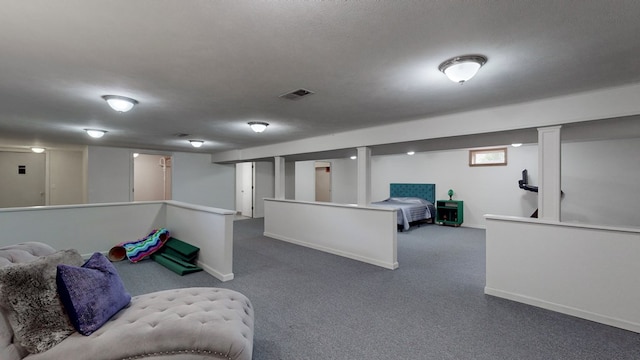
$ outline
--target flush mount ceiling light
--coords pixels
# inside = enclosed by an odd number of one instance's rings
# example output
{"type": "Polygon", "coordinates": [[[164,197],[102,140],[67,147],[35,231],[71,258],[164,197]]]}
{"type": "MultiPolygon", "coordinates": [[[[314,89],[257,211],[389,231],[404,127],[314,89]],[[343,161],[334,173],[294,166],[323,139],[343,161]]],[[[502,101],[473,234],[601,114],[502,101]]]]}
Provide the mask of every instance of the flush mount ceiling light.
{"type": "Polygon", "coordinates": [[[31,148],[32,152],[37,153],[42,153],[46,150],[44,148],[38,147],[33,147],[31,148]]]}
{"type": "Polygon", "coordinates": [[[269,124],[265,122],[248,122],[248,124],[254,132],[259,133],[263,132],[267,127],[269,124]]]}
{"type": "Polygon", "coordinates": [[[466,55],[452,58],[445,61],[439,65],[438,69],[446,75],[451,81],[463,84],[475,76],[478,71],[487,61],[487,57],[480,55],[466,55]]]}
{"type": "Polygon", "coordinates": [[[352,160],[356,160],[357,158],[357,156],[351,156],[350,159],[352,160]]]}
{"type": "Polygon", "coordinates": [[[201,147],[204,143],[204,141],[200,140],[189,140],[189,141],[193,147],[197,148],[201,147]]]}
{"type": "Polygon", "coordinates": [[[514,147],[518,147],[522,146],[522,143],[513,143],[512,146],[514,147]]]}
{"type": "Polygon", "coordinates": [[[107,101],[108,105],[114,110],[120,112],[127,112],[132,109],[134,105],[138,104],[138,101],[134,99],[122,96],[114,95],[105,95],[101,97],[107,101]]]}
{"type": "Polygon", "coordinates": [[[85,129],[86,133],[91,137],[94,138],[100,138],[104,136],[104,134],[108,131],[93,129],[85,129]]]}
{"type": "Polygon", "coordinates": [[[411,155],[410,156],[415,154],[415,152],[414,151],[411,151],[407,152],[407,155],[411,155]]]}

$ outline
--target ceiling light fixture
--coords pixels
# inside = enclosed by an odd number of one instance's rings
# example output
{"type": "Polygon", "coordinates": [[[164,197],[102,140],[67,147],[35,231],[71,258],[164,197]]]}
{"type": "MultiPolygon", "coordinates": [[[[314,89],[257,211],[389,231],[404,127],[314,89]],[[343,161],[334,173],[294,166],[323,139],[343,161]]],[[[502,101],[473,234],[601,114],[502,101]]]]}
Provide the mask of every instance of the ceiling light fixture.
{"type": "Polygon", "coordinates": [[[269,125],[268,123],[264,122],[248,122],[248,124],[254,132],[259,133],[263,132],[269,125]]]}
{"type": "Polygon", "coordinates": [[[100,138],[104,136],[104,134],[108,131],[93,129],[85,129],[86,133],[91,137],[94,138],[100,138]]]}
{"type": "Polygon", "coordinates": [[[108,105],[114,110],[120,112],[127,112],[132,109],[134,105],[138,104],[138,101],[134,99],[122,96],[116,95],[105,95],[101,97],[107,101],[108,105]]]}
{"type": "Polygon", "coordinates": [[[357,156],[351,156],[350,159],[352,160],[356,160],[357,158],[357,156]]]}
{"type": "Polygon", "coordinates": [[[411,151],[407,152],[407,155],[413,155],[416,153],[414,151],[411,151]]]}
{"type": "Polygon", "coordinates": [[[522,143],[513,143],[512,146],[514,147],[518,147],[522,146],[522,143]]]}
{"type": "Polygon", "coordinates": [[[44,148],[38,147],[33,147],[31,148],[32,152],[37,153],[42,153],[46,150],[44,148]]]}
{"type": "Polygon", "coordinates": [[[204,141],[200,140],[189,140],[189,141],[193,147],[197,148],[201,147],[204,143],[204,141]]]}
{"type": "Polygon", "coordinates": [[[480,55],[465,55],[452,58],[445,61],[439,65],[438,69],[446,75],[451,81],[463,84],[475,76],[478,71],[487,61],[487,57],[480,55]]]}

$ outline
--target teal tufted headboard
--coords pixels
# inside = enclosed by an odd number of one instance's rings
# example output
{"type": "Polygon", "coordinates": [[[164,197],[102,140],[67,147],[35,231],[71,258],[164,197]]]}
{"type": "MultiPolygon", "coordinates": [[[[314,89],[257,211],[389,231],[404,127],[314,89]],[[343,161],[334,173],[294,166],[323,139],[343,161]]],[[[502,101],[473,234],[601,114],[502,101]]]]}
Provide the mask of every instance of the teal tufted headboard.
{"type": "Polygon", "coordinates": [[[390,197],[416,197],[424,199],[435,205],[435,184],[421,184],[399,183],[390,183],[390,197]]]}

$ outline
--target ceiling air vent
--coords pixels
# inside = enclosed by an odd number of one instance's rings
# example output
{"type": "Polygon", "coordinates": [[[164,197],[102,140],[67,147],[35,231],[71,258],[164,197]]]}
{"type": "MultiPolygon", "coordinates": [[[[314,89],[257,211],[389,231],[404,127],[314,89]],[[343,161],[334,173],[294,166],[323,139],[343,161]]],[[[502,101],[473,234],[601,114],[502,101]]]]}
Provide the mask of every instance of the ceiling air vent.
{"type": "Polygon", "coordinates": [[[305,89],[299,89],[291,92],[279,96],[282,98],[292,100],[298,100],[305,96],[313,94],[313,92],[305,89]]]}

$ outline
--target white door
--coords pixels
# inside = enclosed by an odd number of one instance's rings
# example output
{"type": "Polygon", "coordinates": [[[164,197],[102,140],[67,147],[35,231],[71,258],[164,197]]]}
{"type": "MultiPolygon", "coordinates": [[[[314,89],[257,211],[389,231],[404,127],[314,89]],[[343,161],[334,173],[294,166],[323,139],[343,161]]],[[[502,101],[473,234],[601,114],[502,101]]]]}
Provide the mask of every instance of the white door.
{"type": "Polygon", "coordinates": [[[41,206],[45,205],[45,162],[46,156],[44,153],[38,154],[30,152],[0,152],[0,207],[14,207],[41,206]]]}
{"type": "Polygon", "coordinates": [[[253,163],[249,162],[240,164],[240,175],[242,184],[240,189],[241,193],[241,215],[249,217],[253,217],[253,174],[253,163]]]}

